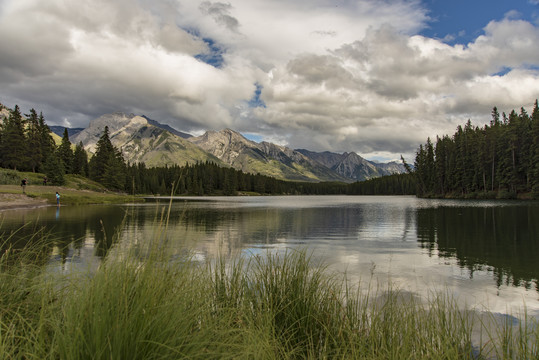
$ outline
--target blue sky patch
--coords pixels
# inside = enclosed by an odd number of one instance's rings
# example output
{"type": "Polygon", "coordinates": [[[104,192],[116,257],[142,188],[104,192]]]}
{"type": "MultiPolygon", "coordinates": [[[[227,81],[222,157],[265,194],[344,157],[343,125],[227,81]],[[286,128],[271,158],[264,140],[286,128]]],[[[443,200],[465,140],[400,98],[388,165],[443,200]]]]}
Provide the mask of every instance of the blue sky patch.
{"type": "Polygon", "coordinates": [[[503,67],[501,70],[494,74],[491,75],[496,76],[503,76],[510,72],[513,69],[509,67],[503,67]]]}
{"type": "Polygon", "coordinates": [[[515,0],[511,1],[499,0],[423,0],[423,5],[429,9],[429,15],[432,19],[427,28],[420,32],[421,35],[440,39],[449,44],[467,44],[474,41],[477,37],[483,34],[483,28],[492,20],[502,20],[505,16],[516,17],[534,23],[539,16],[539,8],[537,1],[525,0],[515,0]]]}
{"type": "Polygon", "coordinates": [[[199,60],[216,68],[220,68],[223,66],[224,62],[223,54],[227,51],[212,39],[202,37],[200,33],[197,29],[193,28],[183,28],[183,30],[197,38],[201,39],[207,46],[209,52],[207,52],[195,55],[195,59],[199,60]]]}
{"type": "Polygon", "coordinates": [[[253,96],[249,101],[248,103],[249,107],[253,108],[260,107],[266,108],[266,105],[263,100],[262,101],[260,97],[263,87],[263,86],[257,83],[255,83],[256,88],[253,96]]]}
{"type": "Polygon", "coordinates": [[[214,67],[221,68],[224,62],[223,54],[225,53],[225,50],[213,40],[210,38],[201,38],[207,44],[209,51],[208,53],[204,53],[196,55],[195,58],[214,67]]]}
{"type": "Polygon", "coordinates": [[[241,135],[245,136],[244,137],[252,141],[254,141],[258,143],[263,141],[263,137],[260,135],[253,134],[247,133],[241,135]]]}

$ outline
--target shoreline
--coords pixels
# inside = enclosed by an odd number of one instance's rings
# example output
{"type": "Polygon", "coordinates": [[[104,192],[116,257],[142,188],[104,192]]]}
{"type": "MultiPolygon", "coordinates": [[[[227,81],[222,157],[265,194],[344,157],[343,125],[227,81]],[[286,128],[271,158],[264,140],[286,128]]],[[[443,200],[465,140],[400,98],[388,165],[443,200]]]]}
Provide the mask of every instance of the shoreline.
{"type": "Polygon", "coordinates": [[[24,194],[0,193],[0,212],[9,210],[24,209],[28,209],[41,207],[46,206],[52,206],[52,204],[48,203],[47,199],[41,198],[34,198],[24,194]]]}
{"type": "Polygon", "coordinates": [[[122,193],[117,193],[106,191],[96,191],[85,189],[77,189],[69,187],[59,186],[45,186],[39,185],[27,186],[25,195],[19,185],[0,185],[0,211],[16,209],[24,209],[48,206],[56,206],[55,192],[59,192],[61,196],[60,205],[110,204],[144,202],[143,198],[139,196],[132,196],[122,193]]]}

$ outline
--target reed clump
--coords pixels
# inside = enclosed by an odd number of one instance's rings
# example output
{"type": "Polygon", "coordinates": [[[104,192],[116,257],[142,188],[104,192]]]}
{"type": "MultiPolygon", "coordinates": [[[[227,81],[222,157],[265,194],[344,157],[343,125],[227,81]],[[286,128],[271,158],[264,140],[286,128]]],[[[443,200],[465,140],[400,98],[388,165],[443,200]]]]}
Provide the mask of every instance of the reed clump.
{"type": "Polygon", "coordinates": [[[121,252],[111,252],[95,272],[50,273],[42,263],[31,260],[41,257],[34,247],[20,250],[14,260],[14,254],[4,250],[0,259],[0,359],[34,358],[47,359],[224,359],[455,359],[496,357],[501,358],[529,358],[537,355],[537,327],[524,326],[518,332],[506,325],[497,333],[485,333],[484,344],[473,344],[471,336],[474,326],[483,326],[469,312],[460,310],[448,294],[435,294],[429,299],[419,299],[413,295],[396,289],[389,289],[361,292],[314,260],[304,251],[289,251],[282,255],[273,254],[228,260],[216,258],[206,262],[195,261],[188,257],[169,257],[163,247],[156,244],[143,256],[125,249],[121,252]]]}

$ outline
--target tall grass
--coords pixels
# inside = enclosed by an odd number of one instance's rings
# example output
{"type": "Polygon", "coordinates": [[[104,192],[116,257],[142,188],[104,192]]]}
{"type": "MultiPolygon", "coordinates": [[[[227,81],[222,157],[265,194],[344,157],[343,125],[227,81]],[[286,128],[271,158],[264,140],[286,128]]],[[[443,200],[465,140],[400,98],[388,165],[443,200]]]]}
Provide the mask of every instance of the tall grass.
{"type": "Polygon", "coordinates": [[[164,238],[159,234],[145,257],[123,248],[121,254],[112,252],[95,272],[51,273],[35,258],[43,258],[42,252],[35,246],[15,252],[4,251],[0,259],[0,359],[224,359],[228,358],[263,359],[456,359],[477,358],[524,359],[537,357],[538,330],[536,326],[527,322],[528,318],[515,327],[508,323],[493,327],[460,309],[449,294],[437,293],[424,300],[402,290],[387,288],[362,292],[312,259],[305,251],[289,251],[282,255],[269,254],[250,258],[216,259],[201,263],[186,257],[170,258],[159,242],[164,238]],[[471,336],[475,326],[484,332],[483,343],[473,345],[471,336]]]}

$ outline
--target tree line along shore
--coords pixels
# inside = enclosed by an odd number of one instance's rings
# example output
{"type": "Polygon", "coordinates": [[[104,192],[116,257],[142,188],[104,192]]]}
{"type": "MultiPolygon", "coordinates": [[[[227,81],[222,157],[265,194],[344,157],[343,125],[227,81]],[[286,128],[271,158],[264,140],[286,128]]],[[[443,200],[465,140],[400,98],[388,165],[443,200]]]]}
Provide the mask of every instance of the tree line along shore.
{"type": "Polygon", "coordinates": [[[539,107],[536,99],[531,115],[522,107],[519,112],[512,110],[508,115],[499,113],[495,106],[492,111],[490,123],[481,127],[473,126],[469,120],[464,126],[458,126],[455,133],[451,136],[446,135],[439,137],[434,141],[429,138],[425,144],[420,145],[416,155],[413,172],[417,182],[417,195],[427,197],[498,198],[539,198],[539,107]]]}
{"type": "MultiPolygon", "coordinates": [[[[430,139],[419,147],[412,167],[403,160],[408,171],[404,174],[396,174],[354,183],[285,181],[258,174],[245,173],[236,169],[218,166],[210,162],[158,167],[148,167],[143,163],[126,163],[120,150],[111,143],[109,131],[107,126],[97,143],[95,154],[87,154],[82,143],[72,145],[66,128],[60,143],[56,145],[42,113],[38,114],[33,108],[24,118],[17,105],[0,124],[0,168],[23,171],[27,173],[38,174],[39,178],[33,184],[46,178],[49,185],[63,186],[70,177],[84,178],[101,189],[133,195],[299,195],[416,195],[422,197],[468,198],[539,198],[539,113],[537,99],[530,116],[523,107],[518,114],[514,109],[507,115],[493,108],[491,122],[483,127],[473,126],[469,120],[464,126],[459,126],[453,135],[438,136],[434,142],[430,139]]],[[[0,179],[0,184],[13,184],[20,180],[7,175],[0,179]]],[[[79,181],[77,186],[84,188],[90,186],[79,181]]]]}

